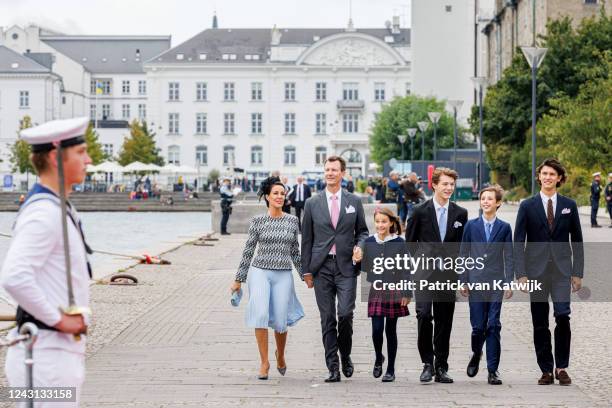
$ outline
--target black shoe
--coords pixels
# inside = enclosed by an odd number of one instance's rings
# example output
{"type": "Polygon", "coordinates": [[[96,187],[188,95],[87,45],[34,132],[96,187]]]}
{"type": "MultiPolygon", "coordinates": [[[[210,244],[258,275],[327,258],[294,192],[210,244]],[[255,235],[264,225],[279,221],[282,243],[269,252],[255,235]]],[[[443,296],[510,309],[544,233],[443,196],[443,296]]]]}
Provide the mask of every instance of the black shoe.
{"type": "Polygon", "coordinates": [[[495,385],[501,385],[502,383],[502,381],[497,371],[493,372],[489,372],[488,377],[488,384],[495,385]]]}
{"type": "Polygon", "coordinates": [[[342,360],[342,371],[345,377],[349,378],[353,375],[354,371],[354,369],[352,361],[350,357],[350,356],[343,359],[342,360]]]}
{"type": "Polygon", "coordinates": [[[423,370],[420,376],[420,381],[423,382],[431,382],[433,377],[433,368],[432,364],[427,363],[423,365],[423,370]]]}
{"type": "Polygon", "coordinates": [[[324,380],[324,382],[329,383],[331,383],[340,382],[341,380],[340,372],[337,370],[330,371],[329,376],[329,377],[324,380]]]}
{"type": "Polygon", "coordinates": [[[482,356],[482,352],[480,353],[473,353],[472,357],[471,358],[467,367],[467,376],[470,377],[475,377],[477,374],[479,370],[479,364],[482,356]]]}
{"type": "Polygon", "coordinates": [[[602,226],[598,224],[595,224],[590,226],[593,228],[601,228],[602,226]]]}
{"type": "Polygon", "coordinates": [[[395,375],[392,373],[386,372],[382,379],[382,382],[391,382],[395,381],[395,375]]]}
{"type": "Polygon", "coordinates": [[[435,380],[435,382],[446,383],[453,383],[454,381],[448,374],[446,370],[442,368],[438,368],[436,371],[435,380]]]}
{"type": "Polygon", "coordinates": [[[227,232],[222,232],[221,235],[231,235],[231,233],[227,232]]]}
{"type": "Polygon", "coordinates": [[[373,370],[373,374],[374,378],[379,378],[382,374],[382,366],[385,360],[385,357],[383,356],[379,366],[376,361],[373,370]]]}

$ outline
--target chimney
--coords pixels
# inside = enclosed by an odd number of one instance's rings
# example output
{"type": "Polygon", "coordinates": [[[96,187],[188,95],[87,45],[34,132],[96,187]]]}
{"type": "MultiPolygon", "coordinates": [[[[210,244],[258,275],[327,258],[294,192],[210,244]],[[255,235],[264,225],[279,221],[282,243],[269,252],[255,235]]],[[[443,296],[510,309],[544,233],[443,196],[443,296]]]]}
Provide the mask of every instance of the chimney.
{"type": "Polygon", "coordinates": [[[400,32],[400,16],[393,16],[392,33],[393,34],[399,34],[400,32]]]}
{"type": "Polygon", "coordinates": [[[280,45],[280,42],[282,34],[281,33],[279,29],[274,24],[271,35],[271,45],[280,45]]]}
{"type": "Polygon", "coordinates": [[[218,27],[218,19],[215,11],[213,18],[212,27],[213,29],[217,29],[218,27]]]}

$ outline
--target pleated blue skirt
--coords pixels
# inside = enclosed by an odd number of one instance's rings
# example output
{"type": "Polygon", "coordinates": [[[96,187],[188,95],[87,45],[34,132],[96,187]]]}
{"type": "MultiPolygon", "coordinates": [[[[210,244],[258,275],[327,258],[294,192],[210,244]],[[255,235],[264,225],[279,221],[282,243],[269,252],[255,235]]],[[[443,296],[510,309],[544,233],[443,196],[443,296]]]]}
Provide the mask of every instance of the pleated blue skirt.
{"type": "Polygon", "coordinates": [[[280,333],[286,332],[288,327],[295,325],[304,315],[304,310],[296,295],[292,270],[273,270],[263,269],[251,266],[248,273],[247,284],[249,299],[246,310],[245,322],[248,327],[255,328],[271,328],[280,333]]]}

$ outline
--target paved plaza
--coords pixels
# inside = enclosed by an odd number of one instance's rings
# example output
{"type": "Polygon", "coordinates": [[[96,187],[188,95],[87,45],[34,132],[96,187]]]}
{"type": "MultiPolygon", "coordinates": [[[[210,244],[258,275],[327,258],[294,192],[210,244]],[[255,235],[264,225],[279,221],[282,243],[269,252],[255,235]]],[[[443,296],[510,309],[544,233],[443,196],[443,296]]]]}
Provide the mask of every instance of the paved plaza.
{"type": "MultiPolygon", "coordinates": [[[[401,319],[398,326],[399,348],[396,366],[397,382],[384,384],[371,376],[374,355],[365,303],[358,302],[355,313],[353,357],[356,375],[337,384],[324,384],[326,374],[318,313],[313,292],[296,278],[297,292],[307,315],[296,327],[290,329],[286,358],[288,370],[284,378],[275,369],[273,339],[270,335],[271,368],[269,381],[257,380],[258,354],[253,332],[243,324],[245,300],[238,309],[229,306],[229,287],[239,262],[246,235],[230,235],[209,246],[186,245],[166,255],[174,263],[170,266],[139,266],[131,270],[141,281],[136,287],[93,285],[92,293],[95,324],[91,330],[87,368],[87,378],[82,397],[84,407],[116,407],[287,406],[298,407],[341,406],[387,407],[402,406],[440,407],[471,406],[544,406],[573,407],[612,406],[612,380],[605,374],[612,369],[611,303],[583,303],[574,305],[572,318],[573,340],[570,372],[575,384],[570,387],[536,385],[539,373],[533,348],[529,304],[523,302],[507,303],[502,310],[502,352],[500,370],[504,382],[502,386],[488,386],[483,362],[479,375],[474,379],[466,377],[465,370],[470,354],[470,330],[467,303],[457,303],[451,342],[450,373],[455,378],[455,384],[419,383],[418,378],[422,367],[416,345],[416,321],[413,304],[409,306],[412,316],[401,319]]],[[[612,229],[591,230],[588,226],[588,218],[582,216],[585,240],[610,240],[612,229]]],[[[513,223],[517,207],[504,206],[499,216],[513,223]]],[[[467,203],[472,218],[476,212],[475,203],[467,203]]]]}

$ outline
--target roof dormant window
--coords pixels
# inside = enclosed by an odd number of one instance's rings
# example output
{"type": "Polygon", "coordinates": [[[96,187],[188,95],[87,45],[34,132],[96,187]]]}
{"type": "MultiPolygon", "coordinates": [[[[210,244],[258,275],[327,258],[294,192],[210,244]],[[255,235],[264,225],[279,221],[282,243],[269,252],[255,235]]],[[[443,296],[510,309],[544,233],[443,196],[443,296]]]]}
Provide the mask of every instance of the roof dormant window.
{"type": "Polygon", "coordinates": [[[199,59],[202,60],[206,60],[207,58],[207,54],[203,53],[199,54],[199,59]]]}
{"type": "Polygon", "coordinates": [[[184,58],[184,54],[180,53],[176,55],[176,59],[179,60],[183,60],[184,58]]]}

